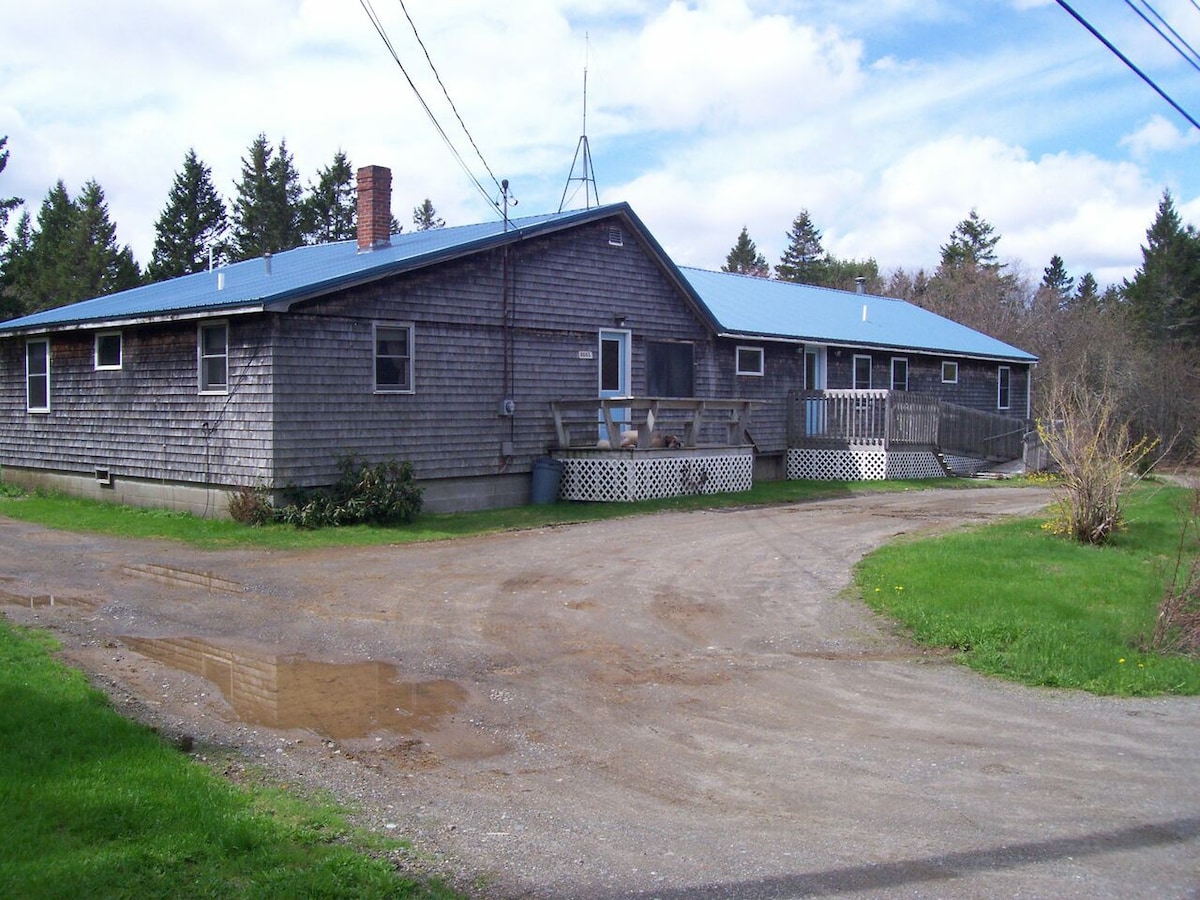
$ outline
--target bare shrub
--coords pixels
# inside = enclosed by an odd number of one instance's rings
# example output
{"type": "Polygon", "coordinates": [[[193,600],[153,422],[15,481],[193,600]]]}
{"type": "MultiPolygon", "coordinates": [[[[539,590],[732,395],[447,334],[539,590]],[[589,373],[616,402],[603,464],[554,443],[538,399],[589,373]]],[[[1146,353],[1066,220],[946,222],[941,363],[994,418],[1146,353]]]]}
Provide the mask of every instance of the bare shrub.
{"type": "Polygon", "coordinates": [[[1087,379],[1055,378],[1047,389],[1038,423],[1038,433],[1050,457],[1062,476],[1057,492],[1056,517],[1049,526],[1052,531],[1092,545],[1105,544],[1123,525],[1121,497],[1128,486],[1148,469],[1159,440],[1150,438],[1132,439],[1128,422],[1120,417],[1116,397],[1087,379]]]}
{"type": "Polygon", "coordinates": [[[1160,602],[1155,628],[1151,643],[1152,648],[1158,651],[1200,655],[1200,483],[1191,490],[1189,503],[1184,515],[1180,537],[1171,572],[1166,581],[1163,598],[1160,602]]]}
{"type": "Polygon", "coordinates": [[[229,497],[228,510],[231,518],[240,523],[255,526],[264,525],[274,520],[276,514],[268,492],[264,486],[241,486],[229,497]]]}

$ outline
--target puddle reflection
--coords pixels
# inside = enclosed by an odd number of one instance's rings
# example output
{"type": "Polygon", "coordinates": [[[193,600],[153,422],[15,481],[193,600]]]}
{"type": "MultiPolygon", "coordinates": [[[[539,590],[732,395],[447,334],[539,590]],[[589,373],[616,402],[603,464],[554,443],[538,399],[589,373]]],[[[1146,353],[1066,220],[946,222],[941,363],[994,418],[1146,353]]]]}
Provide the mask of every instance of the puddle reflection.
{"type": "Polygon", "coordinates": [[[243,722],[281,729],[305,728],[339,741],[364,736],[383,730],[401,733],[435,730],[443,718],[456,710],[468,695],[456,682],[445,680],[417,682],[399,682],[396,666],[377,662],[338,664],[313,661],[301,656],[272,654],[265,650],[225,647],[197,638],[126,638],[122,639],[129,648],[172,667],[203,677],[215,684],[243,722]]]}
{"type": "Polygon", "coordinates": [[[76,597],[52,595],[20,595],[5,591],[0,591],[0,602],[30,609],[41,609],[57,607],[92,609],[99,605],[99,601],[93,599],[76,597]]]}

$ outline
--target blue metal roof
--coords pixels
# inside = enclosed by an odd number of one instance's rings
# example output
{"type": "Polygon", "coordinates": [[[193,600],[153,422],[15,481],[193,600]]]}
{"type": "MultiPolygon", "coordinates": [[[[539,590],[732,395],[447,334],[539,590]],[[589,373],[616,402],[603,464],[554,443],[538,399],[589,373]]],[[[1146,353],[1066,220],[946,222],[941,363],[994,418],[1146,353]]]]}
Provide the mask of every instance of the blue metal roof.
{"type": "Polygon", "coordinates": [[[300,247],[272,255],[269,267],[262,257],[0,322],[0,332],[26,331],[87,325],[284,307],[291,303],[342,288],[571,225],[623,212],[633,215],[625,203],[586,210],[510,219],[506,230],[503,221],[392,235],[390,246],[359,253],[355,240],[300,247]]]}
{"type": "Polygon", "coordinates": [[[288,308],[294,302],[492,247],[620,214],[637,230],[665,271],[695,303],[698,311],[718,333],[819,343],[903,348],[919,351],[1033,362],[1034,356],[960,324],[900,300],[718,272],[676,267],[626,203],[619,203],[590,209],[511,219],[507,227],[500,221],[393,235],[390,246],[359,253],[355,240],[302,247],[272,255],[269,267],[262,257],[0,322],[0,333],[94,326],[112,323],[288,308]]]}
{"type": "Polygon", "coordinates": [[[903,300],[741,275],[681,267],[680,272],[717,322],[722,333],[758,337],[852,346],[901,348],[916,351],[1033,362],[1037,357],[989,336],[903,300]]]}

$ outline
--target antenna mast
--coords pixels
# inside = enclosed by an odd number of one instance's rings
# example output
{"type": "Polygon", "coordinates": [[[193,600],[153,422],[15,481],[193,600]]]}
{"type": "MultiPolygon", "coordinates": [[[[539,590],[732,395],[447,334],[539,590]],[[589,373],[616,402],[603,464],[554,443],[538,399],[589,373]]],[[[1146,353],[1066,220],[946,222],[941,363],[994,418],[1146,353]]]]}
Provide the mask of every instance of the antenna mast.
{"type": "MultiPolygon", "coordinates": [[[[585,60],[583,84],[583,126],[567,181],[565,185],[558,212],[562,212],[568,201],[567,195],[573,182],[581,182],[585,193],[585,208],[590,209],[594,205],[600,205],[586,128],[587,104],[587,76],[588,72],[587,55],[591,43],[585,33],[585,60]],[[580,168],[580,174],[576,175],[577,166],[580,168]]],[[[578,189],[571,196],[572,201],[578,189]]]]}

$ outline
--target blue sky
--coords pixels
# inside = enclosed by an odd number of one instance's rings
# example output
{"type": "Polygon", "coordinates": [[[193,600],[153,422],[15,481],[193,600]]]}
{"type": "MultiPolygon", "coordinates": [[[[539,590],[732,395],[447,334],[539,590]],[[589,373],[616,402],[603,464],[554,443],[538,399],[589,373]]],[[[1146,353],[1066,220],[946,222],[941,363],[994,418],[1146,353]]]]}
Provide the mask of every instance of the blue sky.
{"type": "MultiPolygon", "coordinates": [[[[769,261],[777,262],[793,217],[805,208],[839,257],[875,257],[884,269],[933,267],[953,226],[974,208],[1002,234],[998,253],[1036,281],[1054,253],[1075,276],[1091,270],[1103,285],[1131,275],[1163,188],[1170,188],[1186,221],[1200,225],[1200,134],[1052,0],[869,0],[640,2],[636,0],[405,0],[454,103],[496,177],[509,179],[520,204],[512,214],[551,212],[559,205],[581,129],[583,68],[588,65],[588,133],[602,202],[628,200],[678,263],[717,269],[744,224],[769,261]]],[[[0,133],[9,135],[10,165],[0,177],[0,196],[22,195],[34,211],[58,177],[74,196],[89,177],[104,186],[120,238],[146,263],[156,220],[188,147],[194,147],[228,202],[247,146],[259,132],[286,141],[305,183],[342,148],[356,166],[375,162],[393,169],[393,209],[402,224],[427,196],[450,225],[482,221],[494,214],[438,137],[357,0],[212,0],[208,2],[0,0],[0,133]]],[[[1072,5],[1158,81],[1194,118],[1200,118],[1200,71],[1189,65],[1118,0],[1072,0],[1072,5]]],[[[472,171],[497,193],[435,83],[397,0],[371,0],[403,62],[472,171]]],[[[1152,5],[1195,47],[1200,47],[1200,9],[1193,0],[1157,0],[1152,5]]]]}

